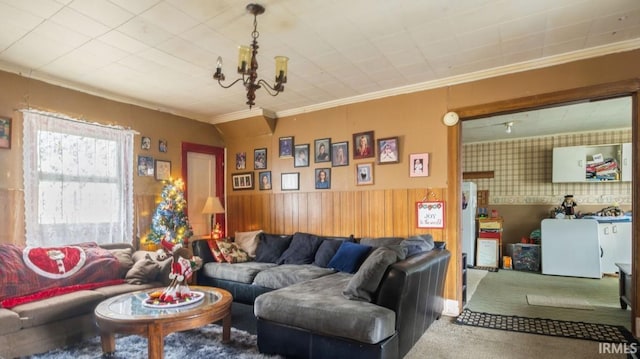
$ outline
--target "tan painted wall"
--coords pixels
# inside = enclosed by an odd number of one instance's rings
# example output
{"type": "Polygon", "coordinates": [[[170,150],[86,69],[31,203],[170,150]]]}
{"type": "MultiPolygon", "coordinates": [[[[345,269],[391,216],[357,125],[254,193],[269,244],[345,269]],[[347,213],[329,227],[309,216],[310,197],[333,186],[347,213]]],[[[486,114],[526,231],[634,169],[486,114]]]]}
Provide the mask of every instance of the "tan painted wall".
{"type": "MultiPolygon", "coordinates": [[[[0,150],[0,229],[0,243],[24,243],[22,209],[22,118],[19,109],[32,108],[59,113],[91,122],[119,125],[130,128],[141,134],[135,136],[135,160],[139,154],[159,159],[171,161],[171,173],[173,177],[181,177],[181,143],[184,141],[215,146],[224,146],[223,141],[217,130],[212,125],[162,112],[109,100],[37,81],[14,74],[0,71],[0,116],[12,118],[12,144],[10,150],[0,150]],[[141,136],[149,136],[153,142],[150,150],[140,150],[141,136]],[[158,149],[158,141],[161,137],[168,141],[168,151],[162,154],[158,149]]],[[[141,213],[148,218],[155,198],[161,191],[163,183],[151,177],[141,177],[136,174],[134,178],[134,194],[137,208],[148,208],[137,213],[136,220],[145,221],[138,217],[141,213]]]]}

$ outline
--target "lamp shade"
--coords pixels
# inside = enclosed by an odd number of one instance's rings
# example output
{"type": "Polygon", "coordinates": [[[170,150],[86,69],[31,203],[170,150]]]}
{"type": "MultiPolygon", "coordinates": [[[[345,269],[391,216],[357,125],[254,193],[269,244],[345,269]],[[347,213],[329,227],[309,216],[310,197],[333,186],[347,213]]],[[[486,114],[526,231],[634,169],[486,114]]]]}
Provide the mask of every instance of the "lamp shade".
{"type": "Polygon", "coordinates": [[[203,215],[204,214],[212,214],[223,213],[226,211],[225,210],[219,198],[217,197],[210,197],[212,196],[208,197],[202,210],[203,215]]]}

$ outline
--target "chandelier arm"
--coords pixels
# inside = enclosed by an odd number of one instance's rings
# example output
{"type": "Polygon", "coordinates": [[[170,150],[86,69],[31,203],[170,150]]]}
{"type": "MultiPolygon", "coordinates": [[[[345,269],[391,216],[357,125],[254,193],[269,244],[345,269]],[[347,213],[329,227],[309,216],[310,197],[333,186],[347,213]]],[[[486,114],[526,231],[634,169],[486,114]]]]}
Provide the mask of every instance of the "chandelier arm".
{"type": "Polygon", "coordinates": [[[262,79],[258,80],[258,85],[264,86],[264,88],[270,95],[275,97],[276,96],[280,93],[284,91],[284,87],[280,84],[279,86],[277,83],[275,87],[272,86],[264,80],[262,79]]]}
{"type": "Polygon", "coordinates": [[[224,88],[227,89],[231,87],[240,81],[243,81],[244,84],[244,75],[243,78],[239,78],[234,81],[230,84],[225,86],[226,85],[222,84],[221,80],[219,78],[218,81],[219,85],[224,88]]]}

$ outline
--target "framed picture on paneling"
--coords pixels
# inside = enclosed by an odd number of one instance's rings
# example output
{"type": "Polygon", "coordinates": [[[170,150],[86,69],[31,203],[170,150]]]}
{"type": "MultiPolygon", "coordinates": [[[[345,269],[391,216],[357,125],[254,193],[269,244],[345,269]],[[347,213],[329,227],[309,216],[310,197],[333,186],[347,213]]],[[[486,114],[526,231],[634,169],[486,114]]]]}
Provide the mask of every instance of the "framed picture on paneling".
{"type": "Polygon", "coordinates": [[[258,170],[259,169],[266,169],[267,167],[267,149],[265,148],[261,148],[259,149],[255,149],[254,152],[254,169],[258,170]]]}
{"type": "Polygon", "coordinates": [[[421,177],[429,175],[429,153],[420,153],[416,154],[411,154],[409,159],[410,173],[410,177],[421,177]]]}
{"type": "Polygon", "coordinates": [[[169,180],[171,176],[171,163],[170,161],[160,160],[156,160],[155,163],[155,174],[156,180],[169,180]]]}
{"type": "Polygon", "coordinates": [[[299,174],[300,173],[297,172],[293,173],[282,173],[281,176],[281,190],[299,190],[299,174]]]}
{"type": "Polygon", "coordinates": [[[373,162],[369,163],[362,163],[356,165],[356,185],[371,185],[374,183],[373,174],[373,162]]]}
{"type": "Polygon", "coordinates": [[[232,186],[233,190],[246,190],[254,188],[253,177],[253,172],[248,172],[246,173],[240,173],[232,175],[232,186]]]}
{"type": "Polygon", "coordinates": [[[330,154],[331,150],[331,143],[329,137],[324,139],[316,139],[314,142],[314,149],[315,153],[314,158],[316,163],[325,162],[331,162],[331,156],[330,154]]]}
{"type": "Polygon", "coordinates": [[[271,190],[272,188],[271,171],[262,171],[264,172],[259,172],[258,176],[259,178],[259,189],[262,190],[271,190]]]}
{"type": "Polygon", "coordinates": [[[11,119],[9,118],[0,118],[0,149],[10,149],[11,147],[11,134],[12,130],[11,125],[11,119]]]}
{"type": "Polygon", "coordinates": [[[287,136],[285,137],[280,137],[279,140],[279,157],[282,158],[289,158],[293,156],[294,138],[293,136],[287,136]]]}
{"type": "Polygon", "coordinates": [[[354,148],[353,159],[359,159],[373,157],[375,156],[374,151],[374,131],[367,131],[353,134],[353,142],[354,148]]]}
{"type": "Polygon", "coordinates": [[[445,206],[443,201],[423,201],[416,203],[416,210],[417,228],[444,228],[445,218],[445,206]]]}
{"type": "Polygon", "coordinates": [[[331,149],[332,167],[347,166],[349,165],[349,149],[348,142],[344,141],[344,142],[331,143],[331,149]]]}
{"type": "Polygon", "coordinates": [[[308,167],[309,165],[309,148],[310,148],[309,144],[299,144],[295,146],[294,168],[295,167],[308,167]]]}

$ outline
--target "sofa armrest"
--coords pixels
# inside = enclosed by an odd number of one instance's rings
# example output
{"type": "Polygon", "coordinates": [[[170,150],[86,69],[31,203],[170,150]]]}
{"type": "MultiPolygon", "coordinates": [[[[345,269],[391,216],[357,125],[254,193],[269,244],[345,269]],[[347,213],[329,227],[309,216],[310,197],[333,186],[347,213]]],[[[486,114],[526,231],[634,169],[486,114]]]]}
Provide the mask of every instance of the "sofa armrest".
{"type": "Polygon", "coordinates": [[[385,274],[379,287],[376,299],[376,304],[383,306],[392,310],[396,313],[396,330],[400,339],[399,346],[399,357],[403,357],[426,330],[432,322],[440,317],[444,308],[444,285],[451,253],[445,249],[435,249],[411,257],[391,265],[385,274]]]}

